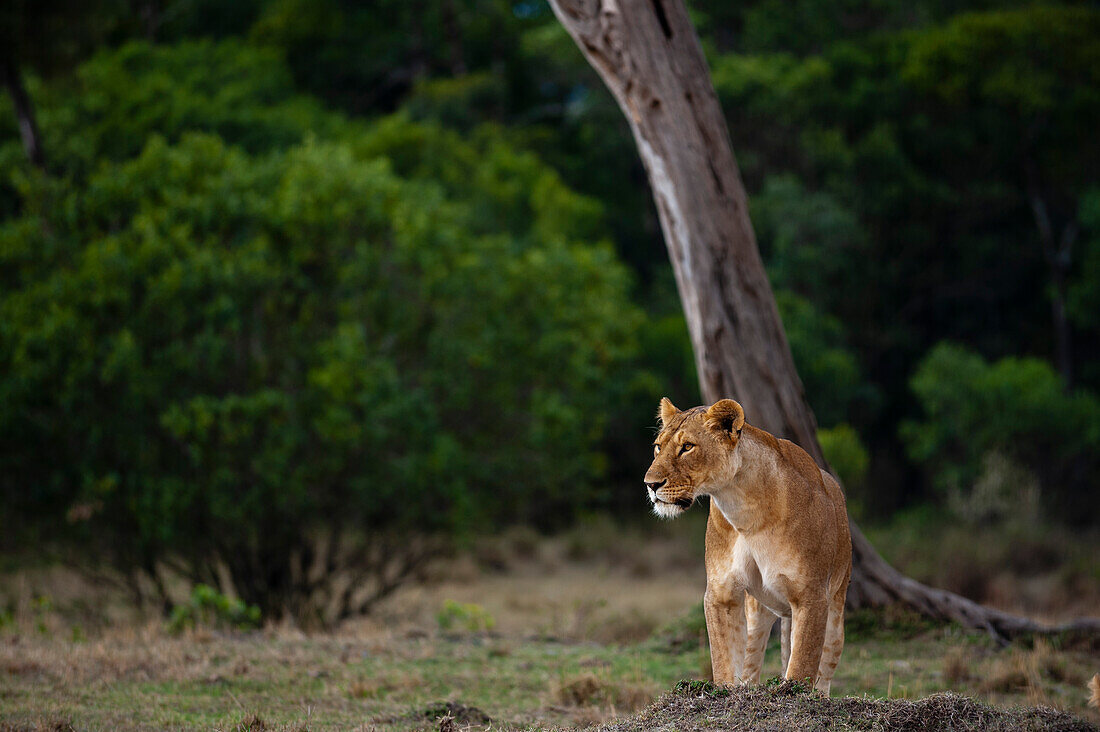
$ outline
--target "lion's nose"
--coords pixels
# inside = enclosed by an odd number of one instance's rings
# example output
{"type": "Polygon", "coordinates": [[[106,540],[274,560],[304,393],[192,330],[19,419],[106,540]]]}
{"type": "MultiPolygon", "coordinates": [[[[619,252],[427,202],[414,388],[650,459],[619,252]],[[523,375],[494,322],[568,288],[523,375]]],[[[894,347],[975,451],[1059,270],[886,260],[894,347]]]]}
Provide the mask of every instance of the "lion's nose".
{"type": "Polygon", "coordinates": [[[667,483],[667,479],[664,479],[657,482],[646,482],[647,487],[651,490],[655,491],[662,487],[667,483]]]}

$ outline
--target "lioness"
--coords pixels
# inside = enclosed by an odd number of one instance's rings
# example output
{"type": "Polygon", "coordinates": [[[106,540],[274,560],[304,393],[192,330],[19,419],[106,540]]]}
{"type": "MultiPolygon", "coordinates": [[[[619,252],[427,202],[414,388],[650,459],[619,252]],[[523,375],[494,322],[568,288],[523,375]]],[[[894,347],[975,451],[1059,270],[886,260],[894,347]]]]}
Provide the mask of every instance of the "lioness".
{"type": "Polygon", "coordinates": [[[743,407],[729,398],[681,412],[665,397],[659,407],[660,430],[654,445],[654,459],[644,478],[655,514],[669,519],[681,515],[699,495],[711,496],[705,546],[707,582],[704,606],[715,683],[730,685],[758,683],[768,635],[777,616],[782,618],[782,653],[786,679],[809,679],[827,695],[844,643],[844,604],[851,571],[851,545],[844,496],[837,482],[801,448],[745,423],[743,407]]]}

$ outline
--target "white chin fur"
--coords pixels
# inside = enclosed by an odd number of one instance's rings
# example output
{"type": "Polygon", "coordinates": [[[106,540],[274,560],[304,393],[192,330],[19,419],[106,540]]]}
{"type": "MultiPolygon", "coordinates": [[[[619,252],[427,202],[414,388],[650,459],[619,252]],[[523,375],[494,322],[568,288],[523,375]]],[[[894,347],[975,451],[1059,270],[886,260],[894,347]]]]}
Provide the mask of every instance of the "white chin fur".
{"type": "Polygon", "coordinates": [[[662,518],[668,519],[672,519],[677,517],[684,513],[686,510],[674,504],[660,502],[653,502],[653,510],[654,514],[662,518]]]}

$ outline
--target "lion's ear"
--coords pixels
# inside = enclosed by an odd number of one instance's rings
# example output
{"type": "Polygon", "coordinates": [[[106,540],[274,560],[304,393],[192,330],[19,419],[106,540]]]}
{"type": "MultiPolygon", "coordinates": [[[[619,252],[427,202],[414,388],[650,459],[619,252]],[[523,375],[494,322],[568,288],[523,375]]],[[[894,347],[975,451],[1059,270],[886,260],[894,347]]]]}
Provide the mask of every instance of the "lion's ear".
{"type": "Polygon", "coordinates": [[[739,403],[731,399],[723,399],[712,405],[705,414],[705,420],[708,427],[721,433],[728,438],[732,438],[734,433],[739,434],[745,424],[744,413],[743,409],[739,403]]]}
{"type": "Polygon", "coordinates": [[[658,418],[661,423],[662,429],[668,425],[672,418],[680,412],[667,397],[662,397],[659,403],[658,418]]]}

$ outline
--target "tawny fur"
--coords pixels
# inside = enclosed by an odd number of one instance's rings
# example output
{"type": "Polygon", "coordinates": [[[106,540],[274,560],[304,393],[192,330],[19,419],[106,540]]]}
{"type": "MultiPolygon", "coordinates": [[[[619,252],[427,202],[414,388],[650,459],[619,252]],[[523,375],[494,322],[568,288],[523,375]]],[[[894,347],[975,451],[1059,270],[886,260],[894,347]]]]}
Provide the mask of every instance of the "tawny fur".
{"type": "Polygon", "coordinates": [[[1093,707],[1100,708],[1100,674],[1095,674],[1089,682],[1088,687],[1091,693],[1089,698],[1088,705],[1093,707]]]}
{"type": "Polygon", "coordinates": [[[700,495],[711,496],[705,555],[707,585],[704,602],[714,681],[726,685],[758,683],[768,634],[777,617],[783,617],[783,663],[786,679],[808,679],[827,695],[843,646],[844,604],[851,571],[851,546],[844,496],[835,479],[817,466],[804,449],[745,423],[743,408],[730,399],[680,412],[667,398],[661,400],[659,414],[661,428],[654,445],[654,461],[644,477],[655,513],[668,519],[680,515],[700,495]]]}

